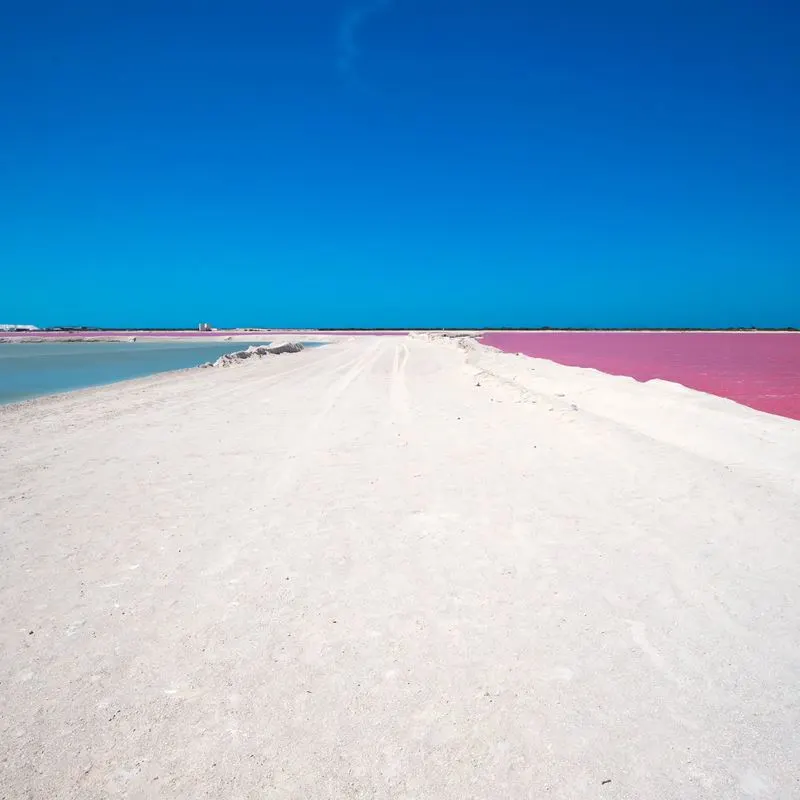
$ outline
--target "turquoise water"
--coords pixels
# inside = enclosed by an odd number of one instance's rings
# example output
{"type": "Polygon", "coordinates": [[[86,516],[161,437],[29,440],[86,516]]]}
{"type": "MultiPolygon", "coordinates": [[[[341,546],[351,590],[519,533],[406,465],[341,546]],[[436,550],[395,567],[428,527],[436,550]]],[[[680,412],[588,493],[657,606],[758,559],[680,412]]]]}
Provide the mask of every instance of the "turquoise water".
{"type": "Polygon", "coordinates": [[[244,349],[251,344],[264,344],[268,342],[255,340],[251,342],[230,342],[224,343],[166,342],[62,343],[0,344],[0,403],[8,403],[54,393],[106,384],[168,371],[198,366],[203,363],[213,361],[222,355],[244,349]]]}

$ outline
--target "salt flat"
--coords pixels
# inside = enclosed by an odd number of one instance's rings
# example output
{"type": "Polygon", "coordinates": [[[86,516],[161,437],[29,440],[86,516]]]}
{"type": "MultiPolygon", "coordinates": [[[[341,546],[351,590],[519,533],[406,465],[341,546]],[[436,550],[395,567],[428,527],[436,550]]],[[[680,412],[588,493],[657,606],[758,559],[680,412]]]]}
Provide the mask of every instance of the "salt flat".
{"type": "Polygon", "coordinates": [[[800,794],[800,624],[800,424],[659,381],[646,384],[489,350],[471,342],[384,336],[342,339],[326,347],[235,367],[158,376],[0,409],[0,760],[0,796],[11,798],[661,798],[790,798],[800,794]]]}

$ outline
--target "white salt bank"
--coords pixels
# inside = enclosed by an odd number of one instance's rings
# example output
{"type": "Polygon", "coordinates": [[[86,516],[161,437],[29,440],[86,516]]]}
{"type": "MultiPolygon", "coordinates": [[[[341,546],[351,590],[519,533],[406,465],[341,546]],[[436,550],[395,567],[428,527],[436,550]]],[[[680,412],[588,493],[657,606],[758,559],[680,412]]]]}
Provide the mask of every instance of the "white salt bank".
{"type": "Polygon", "coordinates": [[[414,337],[359,337],[234,369],[210,369],[156,377],[0,408],[2,715],[0,796],[79,798],[562,798],[790,798],[798,794],[800,641],[796,610],[800,604],[800,424],[664,383],[646,384],[487,350],[476,344],[414,337]]]}

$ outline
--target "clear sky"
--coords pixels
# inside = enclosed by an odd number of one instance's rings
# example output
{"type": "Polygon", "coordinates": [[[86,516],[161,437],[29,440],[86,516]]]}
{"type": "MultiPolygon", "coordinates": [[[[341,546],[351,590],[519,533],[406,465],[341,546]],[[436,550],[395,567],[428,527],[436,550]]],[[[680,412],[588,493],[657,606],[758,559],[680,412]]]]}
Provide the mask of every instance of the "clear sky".
{"type": "Polygon", "coordinates": [[[292,326],[703,326],[800,325],[800,9],[798,0],[560,0],[248,0],[34,0],[4,4],[0,26],[0,322],[130,326],[231,325],[292,326]]]}

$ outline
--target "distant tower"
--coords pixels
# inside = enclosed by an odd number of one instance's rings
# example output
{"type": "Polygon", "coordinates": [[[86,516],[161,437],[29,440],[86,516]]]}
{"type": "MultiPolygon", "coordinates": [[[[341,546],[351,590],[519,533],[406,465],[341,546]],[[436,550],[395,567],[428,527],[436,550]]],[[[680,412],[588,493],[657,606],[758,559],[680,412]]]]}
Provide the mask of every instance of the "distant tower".
{"type": "Polygon", "coordinates": [[[207,332],[211,330],[211,327],[209,323],[201,322],[199,325],[199,331],[202,332],[207,332]]]}

